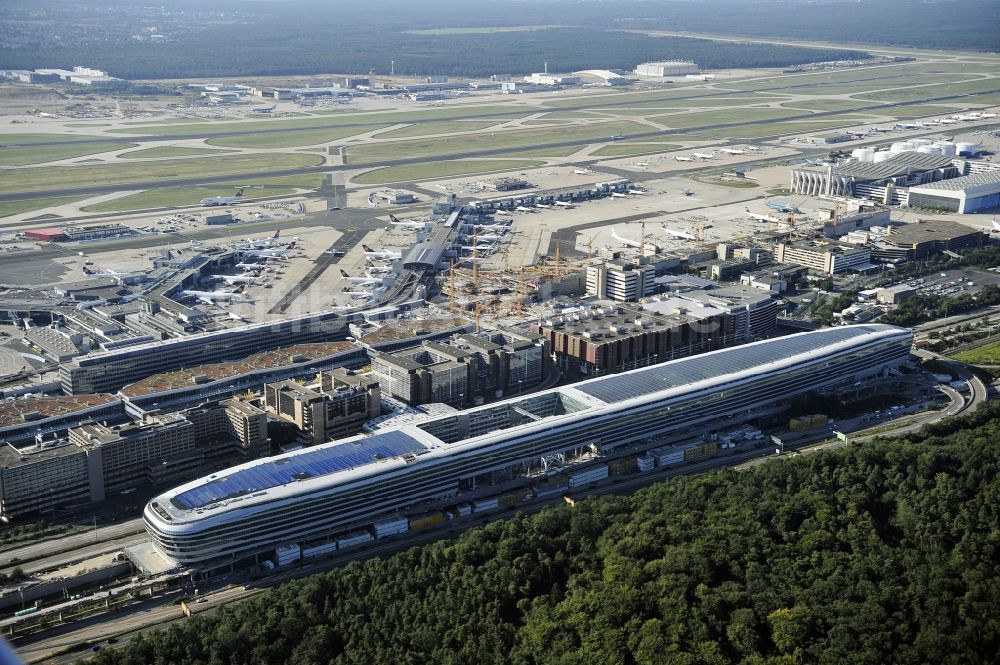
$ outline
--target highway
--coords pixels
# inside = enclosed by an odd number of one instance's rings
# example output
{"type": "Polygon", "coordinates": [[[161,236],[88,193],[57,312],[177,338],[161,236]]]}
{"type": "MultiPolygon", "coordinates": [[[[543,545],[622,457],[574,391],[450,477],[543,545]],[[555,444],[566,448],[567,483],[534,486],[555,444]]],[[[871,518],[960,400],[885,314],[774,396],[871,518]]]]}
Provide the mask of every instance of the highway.
{"type": "Polygon", "coordinates": [[[9,574],[13,568],[20,566],[27,571],[49,569],[41,566],[39,562],[56,558],[59,555],[81,549],[89,550],[96,546],[99,547],[106,543],[133,536],[144,531],[141,517],[125,521],[57,539],[42,541],[0,553],[0,572],[9,574]]]}

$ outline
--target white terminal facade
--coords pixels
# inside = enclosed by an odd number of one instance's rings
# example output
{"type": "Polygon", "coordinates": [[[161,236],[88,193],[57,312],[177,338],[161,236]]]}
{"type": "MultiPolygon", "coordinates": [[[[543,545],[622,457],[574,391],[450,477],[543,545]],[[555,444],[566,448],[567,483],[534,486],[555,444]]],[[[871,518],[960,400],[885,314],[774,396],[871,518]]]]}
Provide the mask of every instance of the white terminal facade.
{"type": "Polygon", "coordinates": [[[500,493],[576,469],[584,470],[632,445],[663,445],[698,431],[783,412],[790,399],[807,391],[831,389],[882,375],[907,362],[913,333],[887,325],[858,325],[819,330],[762,341],[574,384],[381,431],[237,466],[188,483],[153,498],[144,510],[144,521],[155,549],[169,562],[204,567],[247,564],[290,547],[332,547],[339,540],[379,530],[374,526],[463,500],[489,501],[500,493]]]}

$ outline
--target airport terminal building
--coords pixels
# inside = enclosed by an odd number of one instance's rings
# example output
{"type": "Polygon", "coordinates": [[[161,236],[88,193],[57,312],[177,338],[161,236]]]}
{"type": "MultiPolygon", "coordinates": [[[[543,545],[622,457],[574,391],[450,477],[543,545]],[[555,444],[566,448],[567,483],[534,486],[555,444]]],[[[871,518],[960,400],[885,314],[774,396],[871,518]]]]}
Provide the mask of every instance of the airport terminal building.
{"type": "Polygon", "coordinates": [[[808,391],[832,389],[882,375],[907,362],[913,333],[887,325],[856,325],[806,332],[707,353],[435,417],[403,426],[248,463],[210,475],[156,496],[144,509],[144,520],[154,548],[169,562],[208,568],[249,564],[289,547],[336,548],[339,541],[356,543],[385,533],[378,526],[462,501],[491,500],[516,487],[522,494],[535,484],[561,474],[584,473],[626,449],[682,441],[693,433],[782,412],[793,397],[808,391]]]}

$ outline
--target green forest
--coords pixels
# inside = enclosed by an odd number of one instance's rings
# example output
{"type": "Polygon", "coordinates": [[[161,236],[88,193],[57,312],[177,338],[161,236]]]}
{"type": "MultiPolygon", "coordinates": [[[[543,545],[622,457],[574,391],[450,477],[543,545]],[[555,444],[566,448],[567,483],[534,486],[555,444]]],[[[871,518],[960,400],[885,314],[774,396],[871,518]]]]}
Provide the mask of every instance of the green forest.
{"type": "Polygon", "coordinates": [[[423,664],[742,664],[746,665],[931,663],[960,665],[997,663],[1000,635],[1000,403],[988,402],[972,417],[948,419],[909,436],[772,461],[744,471],[729,470],[661,482],[634,495],[589,499],[529,516],[518,514],[458,537],[296,581],[160,632],[151,632],[114,651],[102,650],[92,661],[101,664],[423,664]]]}

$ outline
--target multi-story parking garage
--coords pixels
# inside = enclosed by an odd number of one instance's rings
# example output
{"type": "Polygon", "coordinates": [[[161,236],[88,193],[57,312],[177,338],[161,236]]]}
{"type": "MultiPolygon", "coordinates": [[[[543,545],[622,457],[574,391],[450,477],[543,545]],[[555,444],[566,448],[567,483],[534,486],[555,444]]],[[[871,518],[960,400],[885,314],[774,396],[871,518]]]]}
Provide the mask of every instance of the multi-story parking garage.
{"type": "Polygon", "coordinates": [[[385,519],[490,492],[556,469],[580,468],[573,461],[596,461],[622,447],[648,442],[652,437],[679,438],[694,429],[781,411],[795,395],[854,383],[883,374],[907,361],[913,333],[886,325],[859,325],[807,332],[686,358],[441,416],[371,435],[353,438],[238,466],[200,479],[155,497],[145,508],[144,518],[155,548],[170,561],[191,565],[223,565],[293,544],[357,532],[385,519]]]}

